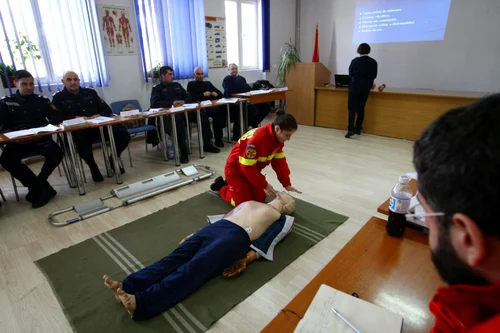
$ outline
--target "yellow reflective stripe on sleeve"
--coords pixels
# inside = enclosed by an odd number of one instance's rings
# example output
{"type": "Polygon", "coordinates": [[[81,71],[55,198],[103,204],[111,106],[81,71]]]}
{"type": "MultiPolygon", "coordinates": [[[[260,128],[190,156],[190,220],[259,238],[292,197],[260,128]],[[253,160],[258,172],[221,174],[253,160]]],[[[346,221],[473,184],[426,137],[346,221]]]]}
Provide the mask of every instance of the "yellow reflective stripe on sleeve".
{"type": "Polygon", "coordinates": [[[285,156],[284,152],[280,152],[280,153],[275,154],[274,158],[280,159],[278,158],[284,158],[285,156]]]}
{"type": "Polygon", "coordinates": [[[236,206],[235,202],[233,198],[231,198],[231,203],[230,203],[234,208],[236,206]]]}
{"type": "Polygon", "coordinates": [[[256,165],[257,161],[256,159],[247,159],[241,156],[239,156],[239,163],[248,166],[256,165]]]}

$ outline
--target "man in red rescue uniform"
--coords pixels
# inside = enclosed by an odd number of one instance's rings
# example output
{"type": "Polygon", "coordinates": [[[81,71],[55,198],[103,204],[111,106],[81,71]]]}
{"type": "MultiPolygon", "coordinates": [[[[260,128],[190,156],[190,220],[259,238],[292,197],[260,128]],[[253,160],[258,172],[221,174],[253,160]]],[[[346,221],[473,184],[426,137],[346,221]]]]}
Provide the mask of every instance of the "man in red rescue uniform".
{"type": "Polygon", "coordinates": [[[234,206],[244,202],[252,200],[264,203],[267,195],[274,198],[276,196],[274,188],[266,180],[265,176],[261,172],[269,163],[277,174],[279,181],[287,191],[302,193],[290,184],[290,173],[283,150],[284,144],[297,131],[297,124],[295,118],[289,114],[284,114],[276,118],[274,122],[249,131],[240,138],[229,155],[225,167],[225,180],[221,177],[216,178],[210,189],[218,191],[223,199],[234,206]]]}
{"type": "Polygon", "coordinates": [[[425,222],[429,229],[429,244],[432,259],[439,273],[448,286],[439,289],[430,304],[430,309],[436,319],[432,333],[492,333],[500,332],[500,217],[498,208],[500,204],[500,138],[500,94],[493,94],[478,100],[470,105],[459,107],[449,111],[440,117],[424,131],[414,146],[414,162],[418,177],[419,190],[417,196],[425,211],[425,222]]]}

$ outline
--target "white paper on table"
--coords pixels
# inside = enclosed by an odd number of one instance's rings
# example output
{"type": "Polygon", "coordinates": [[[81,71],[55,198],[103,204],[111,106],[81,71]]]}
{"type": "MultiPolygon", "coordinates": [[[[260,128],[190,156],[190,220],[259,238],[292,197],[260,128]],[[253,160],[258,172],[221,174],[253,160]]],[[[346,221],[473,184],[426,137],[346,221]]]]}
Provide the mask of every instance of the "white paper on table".
{"type": "Polygon", "coordinates": [[[198,107],[198,103],[187,103],[183,105],[183,108],[186,109],[196,108],[198,107]]]}
{"type": "Polygon", "coordinates": [[[220,104],[235,103],[237,102],[239,98],[223,98],[218,100],[217,100],[216,104],[220,104]]]}
{"type": "Polygon", "coordinates": [[[114,119],[110,117],[101,116],[91,119],[87,119],[86,122],[94,124],[98,124],[108,122],[115,120],[114,119]]]}
{"type": "Polygon", "coordinates": [[[125,117],[133,116],[138,115],[140,114],[140,110],[138,109],[133,109],[135,110],[122,111],[120,112],[120,116],[125,117]]]}
{"type": "Polygon", "coordinates": [[[62,123],[62,127],[70,127],[79,125],[86,124],[86,122],[84,118],[82,117],[78,117],[76,118],[65,120],[62,123]]]}
{"type": "Polygon", "coordinates": [[[184,111],[185,107],[184,109],[184,106],[179,106],[181,107],[173,107],[169,109],[169,112],[172,113],[183,111],[184,111]]]}
{"type": "Polygon", "coordinates": [[[416,172],[412,172],[410,173],[406,173],[404,174],[410,178],[414,178],[412,179],[418,180],[418,174],[416,172]]]}
{"type": "Polygon", "coordinates": [[[200,102],[200,106],[210,106],[212,105],[212,101],[208,100],[204,101],[202,101],[200,102]]]}
{"type": "Polygon", "coordinates": [[[54,132],[62,129],[51,124],[48,124],[47,126],[28,129],[4,133],[4,135],[10,139],[18,137],[33,135],[40,133],[47,132],[54,132]]]}
{"type": "Polygon", "coordinates": [[[268,89],[270,90],[255,90],[248,92],[250,95],[254,95],[267,93],[272,92],[272,89],[268,89]]]}

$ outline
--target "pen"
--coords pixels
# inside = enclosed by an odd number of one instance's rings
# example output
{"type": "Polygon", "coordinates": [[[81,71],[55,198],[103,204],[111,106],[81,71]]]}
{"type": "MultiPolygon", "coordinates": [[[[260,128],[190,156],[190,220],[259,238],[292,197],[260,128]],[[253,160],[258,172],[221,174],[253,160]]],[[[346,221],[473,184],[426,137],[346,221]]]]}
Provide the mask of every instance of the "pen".
{"type": "Polygon", "coordinates": [[[342,314],[332,307],[331,310],[343,321],[355,331],[355,332],[359,333],[363,333],[363,331],[357,327],[350,321],[342,315],[342,314]]]}

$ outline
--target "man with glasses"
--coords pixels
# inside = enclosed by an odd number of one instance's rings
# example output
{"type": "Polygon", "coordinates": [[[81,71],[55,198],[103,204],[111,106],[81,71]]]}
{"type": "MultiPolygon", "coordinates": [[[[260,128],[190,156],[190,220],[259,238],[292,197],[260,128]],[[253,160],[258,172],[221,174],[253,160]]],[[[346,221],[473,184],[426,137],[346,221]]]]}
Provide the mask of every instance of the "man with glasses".
{"type": "MultiPolygon", "coordinates": [[[[101,116],[111,116],[113,113],[109,105],[104,102],[99,96],[95,90],[81,87],[79,77],[74,71],[67,71],[63,76],[62,81],[64,89],[54,94],[52,100],[56,107],[63,112],[64,119],[72,119],[78,117],[83,117],[87,120],[101,116]]],[[[101,138],[99,128],[83,129],[72,133],[75,145],[82,159],[86,162],[90,169],[94,181],[99,182],[103,181],[103,177],[93,156],[92,147],[93,143],[101,138]]],[[[112,126],[115,143],[118,156],[123,152],[130,142],[130,136],[126,128],[122,124],[112,126]]],[[[121,174],[125,172],[124,168],[120,167],[121,174]]],[[[105,131],[105,138],[109,139],[107,131],[105,131]]],[[[112,166],[114,161],[110,161],[112,166]]]]}
{"type": "Polygon", "coordinates": [[[436,318],[435,326],[432,332],[500,332],[500,225],[498,213],[500,202],[500,140],[498,136],[500,132],[500,94],[494,94],[479,100],[470,105],[453,109],[440,117],[424,131],[414,146],[414,164],[418,174],[419,192],[418,197],[425,211],[425,221],[429,228],[429,244],[433,261],[442,279],[450,285],[439,289],[430,304],[430,309],[436,318]]]}
{"type": "MultiPolygon", "coordinates": [[[[200,67],[196,67],[194,70],[195,81],[191,81],[188,83],[187,90],[191,100],[197,102],[209,100],[216,100],[223,97],[223,93],[219,90],[209,81],[204,81],[204,70],[200,67]]],[[[204,112],[213,119],[213,125],[215,142],[215,146],[220,147],[225,147],[222,139],[223,135],[223,130],[226,120],[226,113],[224,108],[217,106],[204,109],[204,112]]]]}
{"type": "MultiPolygon", "coordinates": [[[[43,206],[58,193],[53,188],[46,180],[63,159],[63,153],[60,147],[52,139],[50,135],[31,139],[27,138],[6,144],[0,157],[0,163],[12,176],[20,181],[29,191],[25,199],[32,203],[32,208],[38,208],[43,206]],[[45,161],[38,176],[33,173],[28,166],[22,163],[22,159],[31,154],[37,154],[45,156],[45,161]]],[[[18,89],[16,93],[0,99],[0,132],[6,132],[15,131],[45,126],[49,123],[58,124],[62,121],[62,115],[51,102],[48,98],[34,94],[34,78],[28,71],[24,70],[15,71],[15,85],[18,89]]]]}

